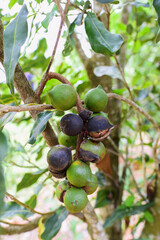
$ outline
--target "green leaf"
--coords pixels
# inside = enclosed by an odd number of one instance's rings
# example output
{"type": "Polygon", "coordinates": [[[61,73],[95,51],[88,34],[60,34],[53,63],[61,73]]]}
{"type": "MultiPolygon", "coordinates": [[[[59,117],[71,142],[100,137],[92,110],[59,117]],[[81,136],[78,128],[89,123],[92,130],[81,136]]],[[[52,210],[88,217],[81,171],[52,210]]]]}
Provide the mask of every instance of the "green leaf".
{"type": "Polygon", "coordinates": [[[53,113],[54,112],[46,111],[45,112],[38,114],[35,122],[33,127],[31,131],[29,142],[30,144],[34,144],[38,135],[45,129],[47,122],[51,117],[52,117],[53,113]]]}
{"type": "Polygon", "coordinates": [[[5,114],[1,117],[0,115],[0,129],[2,129],[6,124],[12,120],[16,113],[17,112],[10,112],[5,114]]]}
{"type": "Polygon", "coordinates": [[[17,102],[20,98],[18,94],[10,95],[12,94],[2,94],[0,97],[0,104],[6,104],[13,103],[11,104],[15,105],[14,103],[17,99],[17,102]]]}
{"type": "Polygon", "coordinates": [[[10,1],[8,5],[9,9],[10,9],[14,6],[17,1],[18,0],[10,0],[10,1]]]}
{"type": "Polygon", "coordinates": [[[37,3],[41,3],[43,0],[36,0],[37,3]]]}
{"type": "Polygon", "coordinates": [[[157,44],[160,40],[160,28],[159,30],[156,37],[156,42],[157,44]]]}
{"type": "Polygon", "coordinates": [[[109,76],[113,78],[117,78],[122,80],[122,77],[117,67],[115,66],[99,66],[95,68],[94,69],[94,73],[97,77],[101,77],[105,75],[109,76]]]}
{"type": "Polygon", "coordinates": [[[57,211],[50,217],[49,217],[45,223],[45,229],[41,236],[41,239],[44,240],[50,240],[57,234],[60,229],[62,223],[66,218],[68,214],[68,210],[64,207],[60,206],[62,207],[59,207],[57,211]]]}
{"type": "Polygon", "coordinates": [[[117,221],[125,217],[126,216],[131,216],[145,211],[154,204],[152,203],[148,203],[144,205],[143,205],[128,207],[126,207],[122,206],[116,209],[112,215],[108,218],[106,220],[103,226],[104,226],[104,228],[110,227],[111,226],[117,221]]]}
{"type": "Polygon", "coordinates": [[[107,189],[101,189],[103,190],[99,190],[97,193],[97,197],[96,200],[95,208],[99,208],[111,203],[111,200],[107,199],[107,197],[110,191],[107,189]]]}
{"type": "Polygon", "coordinates": [[[38,47],[37,48],[32,55],[32,57],[33,57],[41,53],[42,54],[44,55],[45,51],[46,51],[48,46],[47,47],[47,42],[45,38],[44,38],[40,39],[40,40],[38,44],[38,47]]]}
{"type": "Polygon", "coordinates": [[[136,1],[135,2],[131,2],[127,4],[132,5],[136,7],[142,6],[145,7],[149,7],[150,6],[149,3],[144,3],[136,1]]]}
{"type": "Polygon", "coordinates": [[[133,205],[134,201],[135,198],[133,194],[129,196],[128,196],[124,203],[126,207],[131,207],[133,205]]]}
{"type": "Polygon", "coordinates": [[[1,163],[0,164],[0,217],[1,215],[4,211],[4,204],[5,190],[5,182],[3,170],[1,163]]]}
{"type": "Polygon", "coordinates": [[[33,209],[36,207],[37,201],[37,196],[38,195],[34,194],[30,197],[31,198],[24,203],[29,206],[33,209]]]}
{"type": "Polygon", "coordinates": [[[160,0],[154,0],[153,3],[153,5],[155,9],[158,16],[158,23],[160,26],[160,0]]]}
{"type": "Polygon", "coordinates": [[[18,0],[18,3],[19,5],[23,5],[24,1],[25,0],[18,0]]]}
{"type": "Polygon", "coordinates": [[[135,99],[136,101],[140,101],[144,99],[148,96],[152,89],[150,88],[143,88],[145,89],[140,89],[138,92],[137,97],[135,99]]]}
{"type": "Polygon", "coordinates": [[[6,203],[4,207],[4,212],[1,216],[1,219],[7,218],[11,218],[15,216],[16,215],[20,216],[24,219],[33,215],[34,214],[27,209],[20,205],[15,202],[8,202],[10,203],[6,203]]]}
{"type": "MultiPolygon", "coordinates": [[[[115,0],[95,0],[97,1],[104,4],[109,3],[115,2],[115,0]]],[[[117,2],[117,1],[116,0],[116,2],[117,2]]],[[[118,0],[118,2],[119,2],[119,1],[118,0]]]]}
{"type": "Polygon", "coordinates": [[[39,178],[40,177],[47,171],[49,170],[47,169],[43,169],[41,170],[40,170],[36,172],[32,173],[28,173],[24,174],[24,175],[21,181],[17,186],[17,191],[21,191],[20,190],[28,187],[34,184],[39,178]]]}
{"type": "Polygon", "coordinates": [[[48,28],[50,22],[52,21],[53,17],[58,10],[57,11],[57,7],[55,4],[54,6],[51,11],[52,12],[47,13],[45,18],[42,22],[42,26],[46,29],[48,28]]]}
{"type": "Polygon", "coordinates": [[[76,24],[75,21],[78,19],[76,18],[70,25],[68,31],[68,35],[66,39],[66,41],[64,45],[64,50],[62,52],[63,56],[67,56],[70,55],[70,54],[72,51],[75,45],[75,41],[72,35],[73,35],[76,24]]]}
{"type": "Polygon", "coordinates": [[[80,80],[73,86],[77,88],[76,89],[78,93],[78,94],[82,94],[85,90],[86,89],[90,87],[90,82],[86,81],[82,81],[80,80]]]}
{"type": "Polygon", "coordinates": [[[5,189],[5,182],[4,175],[3,171],[2,162],[6,156],[8,151],[8,144],[6,136],[1,132],[3,131],[0,131],[0,216],[3,212],[4,203],[5,189]]]}
{"type": "Polygon", "coordinates": [[[98,180],[98,185],[102,187],[106,187],[107,185],[107,181],[105,176],[103,172],[102,171],[98,171],[97,173],[96,171],[96,176],[98,180]]]}
{"type": "Polygon", "coordinates": [[[8,144],[7,139],[3,132],[1,130],[0,133],[0,164],[6,156],[7,154],[8,148],[8,144]]]}
{"type": "Polygon", "coordinates": [[[93,50],[98,53],[101,53],[105,55],[111,55],[119,50],[123,42],[123,41],[122,37],[118,34],[113,34],[106,30],[106,29],[103,23],[99,21],[94,13],[88,12],[86,17],[85,20],[85,29],[88,36],[89,41],[93,50]]]}
{"type": "Polygon", "coordinates": [[[27,21],[27,17],[28,11],[26,5],[23,5],[22,9],[21,10],[13,21],[9,24],[7,26],[4,32],[4,67],[5,67],[7,83],[9,87],[12,94],[14,93],[14,86],[13,84],[15,67],[16,67],[20,55],[20,51],[21,47],[24,43],[27,37],[28,30],[27,21]]]}
{"type": "Polygon", "coordinates": [[[115,93],[119,95],[121,95],[127,90],[124,88],[120,88],[122,89],[113,89],[113,93],[115,93]]]}
{"type": "Polygon", "coordinates": [[[154,218],[152,214],[148,211],[145,211],[144,213],[144,217],[148,222],[153,223],[154,222],[154,218]]]}

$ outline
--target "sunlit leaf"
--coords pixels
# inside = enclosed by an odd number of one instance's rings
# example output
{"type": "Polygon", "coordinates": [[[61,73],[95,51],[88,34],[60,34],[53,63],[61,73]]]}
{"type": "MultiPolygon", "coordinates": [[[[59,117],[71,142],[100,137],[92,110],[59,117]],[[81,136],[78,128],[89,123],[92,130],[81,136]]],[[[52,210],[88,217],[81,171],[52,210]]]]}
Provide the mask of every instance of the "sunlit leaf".
{"type": "Polygon", "coordinates": [[[17,1],[18,0],[10,0],[10,1],[8,5],[9,9],[10,9],[14,6],[17,1]]]}
{"type": "Polygon", "coordinates": [[[99,66],[94,69],[94,73],[97,77],[101,77],[105,75],[109,76],[113,78],[117,78],[122,80],[122,76],[121,76],[120,72],[116,66],[99,66]]]}
{"type": "Polygon", "coordinates": [[[17,102],[20,98],[21,97],[17,94],[12,95],[10,94],[2,94],[0,97],[0,104],[8,104],[13,103],[11,104],[16,105],[14,103],[16,99],[17,102]]]}
{"type": "Polygon", "coordinates": [[[16,17],[12,22],[8,24],[4,32],[4,67],[5,67],[7,83],[9,87],[12,94],[14,93],[14,86],[13,84],[15,67],[16,67],[20,55],[20,51],[21,47],[24,43],[27,37],[28,30],[27,21],[27,17],[28,11],[26,5],[23,5],[23,6],[21,10],[16,17]]]}
{"type": "Polygon", "coordinates": [[[53,113],[54,112],[46,111],[45,112],[38,114],[36,120],[32,129],[29,141],[30,144],[34,144],[38,135],[45,129],[47,122],[51,117],[52,117],[53,113]]]}
{"type": "Polygon", "coordinates": [[[42,21],[42,25],[46,30],[48,27],[50,22],[52,21],[53,17],[57,11],[57,7],[55,4],[54,6],[50,12],[46,14],[46,16],[44,20],[42,21]]]}
{"type": "Polygon", "coordinates": [[[36,0],[37,3],[41,3],[43,0],[36,0]]]}
{"type": "Polygon", "coordinates": [[[130,194],[124,202],[124,205],[128,207],[131,207],[133,205],[134,201],[135,198],[133,194],[131,196],[130,194]]]}
{"type": "Polygon", "coordinates": [[[105,55],[111,55],[119,50],[123,42],[123,41],[122,37],[118,34],[113,34],[106,30],[106,29],[103,23],[99,21],[94,13],[88,12],[86,17],[85,20],[85,29],[88,36],[89,41],[93,50],[98,53],[101,53],[105,55]]]}
{"type": "Polygon", "coordinates": [[[70,54],[72,51],[75,45],[75,41],[72,35],[73,35],[74,30],[76,25],[75,23],[75,19],[70,25],[68,31],[68,35],[66,39],[66,41],[64,45],[64,50],[62,52],[63,56],[67,56],[70,55],[70,54]]]}
{"type": "Polygon", "coordinates": [[[120,88],[122,89],[113,89],[113,93],[115,93],[119,95],[121,95],[127,90],[124,88],[120,88]]]}
{"type": "Polygon", "coordinates": [[[136,7],[142,6],[145,7],[149,7],[150,6],[149,3],[145,3],[136,1],[134,2],[129,2],[128,4],[132,5],[136,7]]]}
{"type": "Polygon", "coordinates": [[[64,207],[61,206],[53,215],[49,217],[47,221],[45,223],[45,229],[41,236],[41,239],[44,240],[50,240],[57,234],[60,229],[62,223],[66,218],[68,214],[68,210],[64,207]]]}
{"type": "Polygon", "coordinates": [[[20,190],[28,187],[32,185],[36,182],[37,182],[37,180],[49,169],[43,169],[36,172],[30,173],[25,173],[21,181],[17,186],[17,191],[21,191],[20,190]]]}
{"type": "Polygon", "coordinates": [[[16,113],[17,112],[11,112],[7,113],[2,116],[0,116],[0,129],[2,129],[6,124],[12,120],[16,113]]]}
{"type": "Polygon", "coordinates": [[[116,209],[112,215],[106,219],[106,220],[103,226],[104,226],[104,228],[110,227],[111,226],[117,221],[125,217],[126,216],[131,216],[145,211],[154,204],[152,203],[146,203],[148,204],[135,206],[130,207],[126,207],[122,206],[116,209]]]}

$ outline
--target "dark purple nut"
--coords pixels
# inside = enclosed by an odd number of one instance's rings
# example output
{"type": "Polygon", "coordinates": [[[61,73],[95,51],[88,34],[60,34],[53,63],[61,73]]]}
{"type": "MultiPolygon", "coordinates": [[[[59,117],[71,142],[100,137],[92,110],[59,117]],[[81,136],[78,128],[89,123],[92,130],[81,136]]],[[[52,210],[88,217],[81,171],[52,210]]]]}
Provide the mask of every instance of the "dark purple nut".
{"type": "Polygon", "coordinates": [[[83,121],[81,117],[79,115],[70,113],[71,114],[65,114],[67,115],[63,116],[60,122],[60,127],[63,133],[64,133],[69,136],[75,136],[79,134],[82,131],[83,127],[83,121]]]}
{"type": "Polygon", "coordinates": [[[66,170],[70,165],[72,161],[72,156],[71,149],[66,147],[62,145],[56,145],[50,149],[47,155],[47,161],[49,165],[49,170],[53,172],[60,172],[66,170]]]}
{"type": "Polygon", "coordinates": [[[62,171],[57,172],[59,171],[55,172],[57,171],[51,171],[49,168],[49,170],[53,177],[58,178],[62,178],[66,177],[66,170],[62,171]]]}
{"type": "Polygon", "coordinates": [[[79,115],[83,120],[84,121],[88,121],[90,118],[93,112],[89,111],[89,110],[84,108],[79,114],[79,115]]]}
{"type": "Polygon", "coordinates": [[[106,135],[107,136],[109,135],[111,131],[114,127],[114,125],[110,124],[108,120],[104,117],[100,115],[96,115],[98,116],[95,116],[90,119],[89,120],[87,124],[87,131],[89,136],[95,138],[100,138],[106,135]]]}

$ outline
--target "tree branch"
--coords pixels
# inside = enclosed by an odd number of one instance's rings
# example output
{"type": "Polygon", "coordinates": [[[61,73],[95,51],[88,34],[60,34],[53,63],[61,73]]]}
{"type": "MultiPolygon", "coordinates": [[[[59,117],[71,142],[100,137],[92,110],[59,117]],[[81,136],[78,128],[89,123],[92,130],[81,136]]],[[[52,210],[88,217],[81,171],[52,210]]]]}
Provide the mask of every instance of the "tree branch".
{"type": "MultiPolygon", "coordinates": [[[[14,84],[22,100],[25,104],[34,103],[38,103],[39,105],[40,101],[39,98],[36,97],[35,94],[22,70],[21,66],[18,63],[15,70],[14,79],[14,84]]],[[[56,136],[51,126],[48,121],[45,129],[42,133],[43,136],[46,141],[47,144],[51,147],[59,143],[56,136]]],[[[4,56],[3,51],[3,26],[1,20],[0,21],[0,60],[3,65],[3,60],[4,56]]],[[[34,120],[35,118],[36,120],[37,111],[31,111],[30,113],[34,120]]]]}
{"type": "Polygon", "coordinates": [[[54,109],[52,105],[40,104],[30,105],[18,106],[2,105],[0,103],[0,113],[16,112],[29,111],[43,111],[49,109],[54,109]]]}
{"type": "Polygon", "coordinates": [[[103,240],[107,240],[109,239],[107,235],[106,235],[104,230],[98,219],[92,206],[91,205],[89,201],[87,205],[84,209],[83,212],[83,213],[86,219],[86,221],[88,225],[89,227],[90,225],[91,234],[93,238],[94,239],[103,240]]]}
{"type": "Polygon", "coordinates": [[[27,205],[23,203],[16,198],[12,195],[10,193],[6,192],[6,196],[8,197],[15,202],[20,205],[32,212],[40,215],[46,215],[43,213],[41,213],[33,209],[27,205]]]}

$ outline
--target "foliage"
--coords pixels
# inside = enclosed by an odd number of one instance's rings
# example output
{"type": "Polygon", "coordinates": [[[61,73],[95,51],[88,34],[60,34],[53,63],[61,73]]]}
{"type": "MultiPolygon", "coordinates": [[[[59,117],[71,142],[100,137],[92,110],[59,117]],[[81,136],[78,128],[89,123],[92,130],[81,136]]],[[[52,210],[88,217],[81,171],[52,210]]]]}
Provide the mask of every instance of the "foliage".
{"type": "MultiPolygon", "coordinates": [[[[100,79],[106,76],[112,77],[112,92],[126,99],[130,98],[120,66],[125,64],[124,75],[133,96],[132,100],[152,118],[159,127],[160,123],[160,87],[159,83],[160,57],[156,54],[160,51],[159,40],[159,24],[160,15],[159,0],[154,0],[153,5],[142,2],[123,2],[108,0],[96,0],[104,8],[100,15],[93,8],[92,1],[74,0],[69,6],[66,19],[67,27],[63,25],[61,40],[63,44],[56,53],[53,66],[55,72],[67,78],[74,87],[82,100],[92,84],[86,70],[91,56],[96,53],[100,53],[110,58],[111,66],[104,66],[99,61],[94,69],[95,76],[100,79]],[[77,38],[81,40],[82,47],[87,55],[87,62],[81,62],[78,54],[75,50],[77,38]],[[130,8],[127,23],[123,20],[124,15],[123,8],[130,8]],[[109,17],[109,29],[101,22],[104,15],[109,17]],[[124,61],[118,65],[116,59],[124,61]],[[110,10],[106,11],[105,5],[110,10]],[[124,47],[125,52],[123,56],[124,47]]],[[[53,110],[40,112],[34,122],[28,110],[21,113],[15,112],[1,112],[1,104],[0,107],[0,208],[1,220],[12,219],[16,214],[29,221],[37,206],[41,205],[50,206],[43,208],[49,211],[57,209],[53,214],[46,218],[42,216],[38,222],[41,239],[52,239],[59,231],[62,223],[68,215],[68,211],[57,203],[54,193],[58,181],[50,175],[46,161],[46,156],[49,149],[41,134],[45,130],[47,122],[50,121],[56,136],[59,132],[59,121],[66,112],[53,110]],[[6,191],[11,191],[17,199],[21,198],[26,207],[15,201],[6,198],[4,203],[4,199],[6,191]],[[47,196],[42,196],[46,189],[47,196]],[[33,209],[33,213],[29,210],[27,206],[33,209]]],[[[149,209],[153,204],[147,203],[144,175],[145,169],[147,169],[146,178],[148,184],[155,180],[156,158],[151,152],[156,151],[158,160],[160,155],[155,146],[157,131],[149,119],[139,112],[140,128],[143,139],[143,144],[139,138],[139,127],[134,108],[122,100],[121,105],[121,112],[119,152],[117,154],[121,156],[118,171],[118,180],[115,184],[114,178],[108,178],[96,168],[96,173],[99,183],[99,188],[95,196],[91,200],[96,209],[115,203],[118,183],[118,189],[122,194],[122,199],[117,205],[112,215],[104,221],[104,227],[109,227],[118,220],[125,221],[128,216],[138,214],[138,221],[135,230],[142,221],[154,222],[154,219],[149,209]],[[127,162],[125,180],[123,186],[123,172],[127,162]],[[134,180],[134,174],[142,173],[134,180]],[[108,186],[109,181],[113,182],[113,187],[108,186]],[[142,150],[141,145],[144,149],[144,155],[142,150]]],[[[18,61],[33,90],[35,91],[44,75],[49,63],[54,46],[53,40],[57,38],[48,34],[59,25],[60,13],[56,4],[49,0],[24,1],[18,0],[6,1],[8,5],[8,13],[1,9],[0,14],[4,27],[4,68],[1,66],[6,76],[0,82],[0,103],[11,107],[24,105],[20,95],[14,88],[14,73],[18,61]],[[43,6],[47,6],[46,11],[43,6]]],[[[51,79],[46,85],[41,95],[41,103],[46,104],[51,104],[51,97],[50,92],[54,86],[61,83],[57,80],[51,79]]],[[[74,107],[66,113],[77,113],[77,109],[74,107]]],[[[126,231],[122,224],[122,232],[126,231]]],[[[29,107],[31,103],[24,106],[29,107]]],[[[35,107],[40,104],[36,103],[35,107]]]]}

